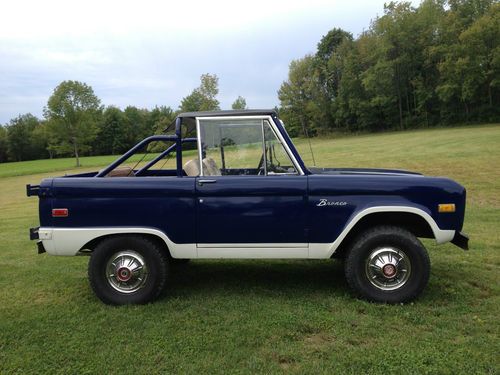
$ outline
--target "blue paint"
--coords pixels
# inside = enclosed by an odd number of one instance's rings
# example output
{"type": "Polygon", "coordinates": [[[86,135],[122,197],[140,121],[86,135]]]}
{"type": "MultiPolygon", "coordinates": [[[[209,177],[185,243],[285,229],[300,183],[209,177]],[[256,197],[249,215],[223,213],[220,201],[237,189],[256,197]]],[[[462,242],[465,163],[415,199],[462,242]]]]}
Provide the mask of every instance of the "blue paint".
{"type": "MultiPolygon", "coordinates": [[[[332,243],[353,217],[366,208],[378,206],[404,206],[418,208],[432,216],[441,229],[461,230],[465,211],[465,189],[456,182],[445,178],[427,177],[411,172],[374,169],[307,169],[276,115],[272,119],[306,175],[256,176],[213,176],[201,178],[216,180],[209,184],[198,184],[199,178],[185,176],[182,171],[182,143],[196,139],[186,139],[176,142],[177,170],[154,170],[151,163],[141,170],[138,177],[94,178],[104,175],[151,141],[181,139],[181,121],[176,121],[176,135],[149,137],[99,173],[89,173],[43,180],[40,185],[48,194],[40,197],[40,224],[45,227],[104,227],[123,226],[156,228],[166,233],[173,242],[180,243],[332,243]],[[454,213],[437,213],[439,203],[454,203],[458,210],[454,213]],[[69,218],[51,218],[51,208],[69,208],[69,218]],[[333,205],[317,206],[324,198],[333,205]]],[[[173,151],[172,147],[163,156],[173,151]]]]}

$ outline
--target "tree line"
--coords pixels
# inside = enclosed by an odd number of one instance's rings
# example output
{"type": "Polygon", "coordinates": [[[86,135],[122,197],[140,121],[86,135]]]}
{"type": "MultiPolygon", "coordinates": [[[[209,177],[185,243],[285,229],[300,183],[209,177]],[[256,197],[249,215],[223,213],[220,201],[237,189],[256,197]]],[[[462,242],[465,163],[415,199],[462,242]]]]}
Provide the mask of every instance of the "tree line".
{"type": "Polygon", "coordinates": [[[278,93],[281,104],[280,116],[287,125],[290,133],[296,135],[306,132],[316,134],[338,130],[352,132],[425,127],[440,124],[474,122],[492,122],[500,120],[500,5],[498,1],[488,0],[424,0],[418,7],[414,7],[408,2],[391,2],[385,5],[383,15],[373,20],[369,28],[356,38],[349,32],[335,27],[318,42],[316,52],[290,62],[288,80],[281,85],[278,93]]]}
{"type": "MultiPolygon", "coordinates": [[[[183,98],[177,111],[167,106],[158,106],[152,109],[146,109],[128,106],[123,110],[115,106],[104,107],[89,85],[76,81],[64,81],[55,88],[44,109],[44,118],[40,119],[30,113],[17,116],[4,126],[0,126],[0,162],[29,160],[67,156],[75,156],[77,166],[81,165],[78,158],[83,155],[100,155],[121,154],[143,139],[151,135],[160,133],[173,121],[179,112],[219,110],[219,102],[216,98],[218,91],[218,76],[204,73],[200,79],[200,86],[194,89],[191,94],[183,98]]],[[[232,109],[246,109],[246,100],[240,96],[232,104],[232,109]]]]}
{"type": "MultiPolygon", "coordinates": [[[[383,15],[374,19],[368,29],[355,38],[347,31],[337,28],[331,30],[318,42],[316,51],[290,63],[288,78],[278,90],[279,113],[291,135],[315,135],[334,131],[363,132],[424,127],[440,124],[472,122],[498,122],[500,118],[500,7],[498,0],[425,0],[416,8],[408,2],[391,2],[385,5],[383,15]]],[[[55,88],[45,107],[43,119],[27,114],[19,115],[4,126],[0,126],[0,162],[71,156],[75,156],[77,164],[81,155],[121,154],[145,137],[162,132],[174,119],[178,112],[219,110],[218,77],[212,74],[205,74],[200,77],[200,85],[182,100],[177,110],[164,106],[146,109],[129,106],[123,109],[113,106],[104,107],[89,85],[75,81],[64,81],[55,88]]],[[[232,105],[233,110],[247,108],[245,99],[239,96],[232,105]]]]}

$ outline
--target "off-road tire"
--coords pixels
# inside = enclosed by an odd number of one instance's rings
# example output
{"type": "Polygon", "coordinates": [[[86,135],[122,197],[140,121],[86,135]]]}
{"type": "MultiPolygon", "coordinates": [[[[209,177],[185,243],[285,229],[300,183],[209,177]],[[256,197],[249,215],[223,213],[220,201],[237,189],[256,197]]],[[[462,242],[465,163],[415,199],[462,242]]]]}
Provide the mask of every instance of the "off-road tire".
{"type": "Polygon", "coordinates": [[[350,287],[363,298],[372,301],[386,303],[398,303],[411,301],[421,294],[428,282],[430,273],[430,260],[427,251],[420,241],[408,230],[393,226],[379,226],[367,230],[359,235],[353,242],[347,254],[344,266],[346,279],[350,287]],[[378,249],[390,248],[397,249],[404,253],[411,265],[411,271],[405,283],[393,290],[383,290],[373,284],[369,279],[369,261],[374,253],[378,249]]]}
{"type": "Polygon", "coordinates": [[[162,249],[154,242],[143,236],[137,235],[128,235],[124,236],[116,236],[105,239],[96,246],[90,258],[88,268],[88,275],[91,287],[99,299],[106,304],[114,305],[137,304],[145,304],[151,302],[157,298],[164,288],[168,274],[168,258],[162,249]],[[147,268],[147,275],[143,284],[138,290],[131,292],[123,293],[113,288],[111,283],[108,279],[106,270],[110,259],[121,251],[132,251],[141,256],[144,261],[147,268]]]}

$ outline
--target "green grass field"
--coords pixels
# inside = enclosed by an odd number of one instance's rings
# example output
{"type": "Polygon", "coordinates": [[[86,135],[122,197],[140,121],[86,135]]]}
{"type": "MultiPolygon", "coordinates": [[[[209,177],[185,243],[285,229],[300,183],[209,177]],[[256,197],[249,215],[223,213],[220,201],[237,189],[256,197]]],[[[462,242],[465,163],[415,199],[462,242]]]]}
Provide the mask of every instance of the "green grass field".
{"type": "MultiPolygon", "coordinates": [[[[70,172],[74,161],[66,159],[0,164],[0,374],[19,373],[81,374],[88,373],[262,373],[386,374],[391,373],[500,374],[500,255],[500,125],[491,125],[312,140],[319,166],[388,167],[414,170],[428,174],[449,176],[468,187],[468,204],[464,229],[471,237],[471,248],[468,253],[450,244],[438,246],[426,239],[432,263],[430,283],[421,297],[413,303],[393,306],[368,303],[352,296],[344,280],[341,264],[335,261],[197,261],[173,271],[168,289],[158,302],[144,306],[109,307],[99,302],[90,289],[86,276],[88,257],[63,258],[36,254],[35,244],[27,239],[29,226],[38,226],[37,199],[25,197],[25,184],[39,182],[42,178],[70,172]]],[[[116,157],[83,158],[83,170],[99,169],[116,157]]],[[[308,162],[307,141],[299,139],[297,144],[308,162]]]]}

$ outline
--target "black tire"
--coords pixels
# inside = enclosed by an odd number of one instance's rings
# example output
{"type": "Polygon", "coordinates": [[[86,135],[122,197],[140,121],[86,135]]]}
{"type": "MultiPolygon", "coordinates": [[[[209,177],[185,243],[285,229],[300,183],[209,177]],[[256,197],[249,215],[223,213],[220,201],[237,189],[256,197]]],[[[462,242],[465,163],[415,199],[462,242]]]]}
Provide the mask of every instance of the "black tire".
{"type": "Polygon", "coordinates": [[[362,297],[371,301],[387,303],[394,303],[407,302],[418,297],[427,285],[430,273],[430,261],[427,251],[420,241],[411,233],[403,228],[390,226],[380,226],[367,230],[357,237],[347,255],[345,262],[345,276],[350,287],[362,297]]]}
{"type": "Polygon", "coordinates": [[[136,304],[146,304],[156,299],[162,291],[165,285],[168,273],[168,263],[166,254],[156,243],[142,236],[134,236],[130,235],[111,237],[103,240],[95,248],[89,260],[88,273],[91,286],[98,298],[104,303],[113,305],[136,304]],[[108,277],[110,268],[114,277],[108,277]],[[129,268],[123,266],[127,263],[129,268]],[[121,275],[125,281],[120,280],[121,275]],[[131,259],[135,262],[130,263],[131,259]],[[120,276],[116,276],[122,272],[120,276]]]}

